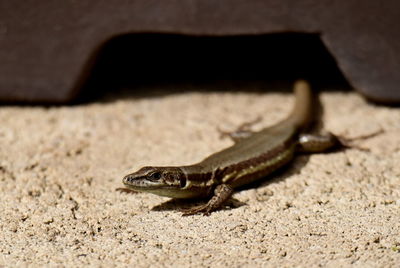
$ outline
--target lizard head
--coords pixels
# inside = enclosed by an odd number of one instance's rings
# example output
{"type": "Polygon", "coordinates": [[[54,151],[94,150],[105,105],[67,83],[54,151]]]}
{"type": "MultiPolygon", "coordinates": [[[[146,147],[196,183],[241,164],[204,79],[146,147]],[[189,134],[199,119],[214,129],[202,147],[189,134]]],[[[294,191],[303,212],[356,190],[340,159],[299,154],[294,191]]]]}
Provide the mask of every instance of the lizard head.
{"type": "Polygon", "coordinates": [[[127,175],[123,178],[123,182],[126,187],[133,190],[144,192],[148,192],[163,196],[166,196],[176,198],[185,198],[187,193],[184,189],[188,186],[187,184],[188,180],[186,175],[181,168],[177,167],[144,167],[133,173],[127,175]]]}

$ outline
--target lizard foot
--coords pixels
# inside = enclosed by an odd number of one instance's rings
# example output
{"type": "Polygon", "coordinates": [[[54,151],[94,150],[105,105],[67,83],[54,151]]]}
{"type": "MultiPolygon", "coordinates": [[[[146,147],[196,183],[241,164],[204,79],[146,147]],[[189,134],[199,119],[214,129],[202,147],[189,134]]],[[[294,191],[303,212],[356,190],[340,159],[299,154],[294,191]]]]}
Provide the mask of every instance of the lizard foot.
{"type": "Polygon", "coordinates": [[[249,129],[254,125],[258,123],[262,120],[262,116],[258,116],[257,118],[252,121],[241,124],[236,130],[231,132],[222,130],[219,128],[217,128],[218,132],[220,133],[220,137],[221,139],[227,137],[231,138],[235,143],[243,139],[248,137],[253,134],[255,133],[249,129]]]}
{"type": "Polygon", "coordinates": [[[352,149],[357,149],[357,150],[369,152],[371,150],[355,144],[352,142],[359,140],[364,140],[372,138],[381,134],[385,132],[384,131],[383,128],[372,133],[364,135],[354,137],[350,138],[347,138],[340,136],[337,137],[342,147],[352,149]]]}
{"type": "Polygon", "coordinates": [[[132,194],[136,194],[139,192],[126,188],[116,188],[115,190],[122,193],[132,194]]]}

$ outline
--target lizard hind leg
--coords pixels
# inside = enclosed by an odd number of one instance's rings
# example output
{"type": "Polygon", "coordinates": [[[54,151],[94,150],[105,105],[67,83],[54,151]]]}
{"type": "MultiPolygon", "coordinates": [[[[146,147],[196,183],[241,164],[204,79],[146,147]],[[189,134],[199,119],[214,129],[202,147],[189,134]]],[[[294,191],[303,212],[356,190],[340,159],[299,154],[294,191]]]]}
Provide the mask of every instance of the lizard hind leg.
{"type": "Polygon", "coordinates": [[[298,149],[300,152],[313,153],[324,152],[341,146],[342,145],[340,139],[336,136],[331,133],[328,133],[324,135],[304,134],[300,134],[299,138],[298,139],[298,149]]]}
{"type": "Polygon", "coordinates": [[[353,143],[354,141],[367,139],[372,138],[384,132],[380,130],[373,133],[365,135],[349,138],[338,136],[328,132],[327,134],[323,135],[300,134],[298,143],[299,151],[304,152],[315,153],[327,151],[332,149],[343,148],[348,148],[357,149],[363,151],[369,151],[369,149],[359,146],[353,143]]]}
{"type": "Polygon", "coordinates": [[[182,216],[187,216],[196,214],[201,213],[208,216],[211,212],[217,209],[223,205],[231,196],[233,193],[233,188],[227,184],[221,184],[217,186],[216,186],[213,197],[205,204],[194,207],[189,209],[183,210],[181,211],[183,212],[182,216]]]}

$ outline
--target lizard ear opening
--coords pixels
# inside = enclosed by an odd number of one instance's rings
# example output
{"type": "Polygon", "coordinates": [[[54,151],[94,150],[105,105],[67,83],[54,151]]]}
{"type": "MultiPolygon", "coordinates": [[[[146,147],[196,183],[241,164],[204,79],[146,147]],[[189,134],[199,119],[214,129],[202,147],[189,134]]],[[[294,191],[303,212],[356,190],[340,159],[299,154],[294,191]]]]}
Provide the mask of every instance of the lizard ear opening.
{"type": "Polygon", "coordinates": [[[187,182],[186,178],[180,178],[180,187],[183,188],[186,186],[187,182]]]}

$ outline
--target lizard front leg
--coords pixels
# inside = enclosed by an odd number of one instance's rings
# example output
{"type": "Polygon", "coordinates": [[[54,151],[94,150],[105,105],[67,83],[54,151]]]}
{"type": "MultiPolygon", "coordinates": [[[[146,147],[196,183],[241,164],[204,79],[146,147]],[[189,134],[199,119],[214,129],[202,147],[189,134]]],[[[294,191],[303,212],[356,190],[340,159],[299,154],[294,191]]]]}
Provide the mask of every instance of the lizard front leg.
{"type": "Polygon", "coordinates": [[[183,212],[182,216],[195,215],[193,214],[201,213],[201,211],[204,215],[208,215],[213,211],[217,209],[230,198],[233,193],[233,189],[230,185],[226,184],[221,184],[216,186],[213,197],[205,204],[201,205],[185,210],[181,211],[183,212]]]}

